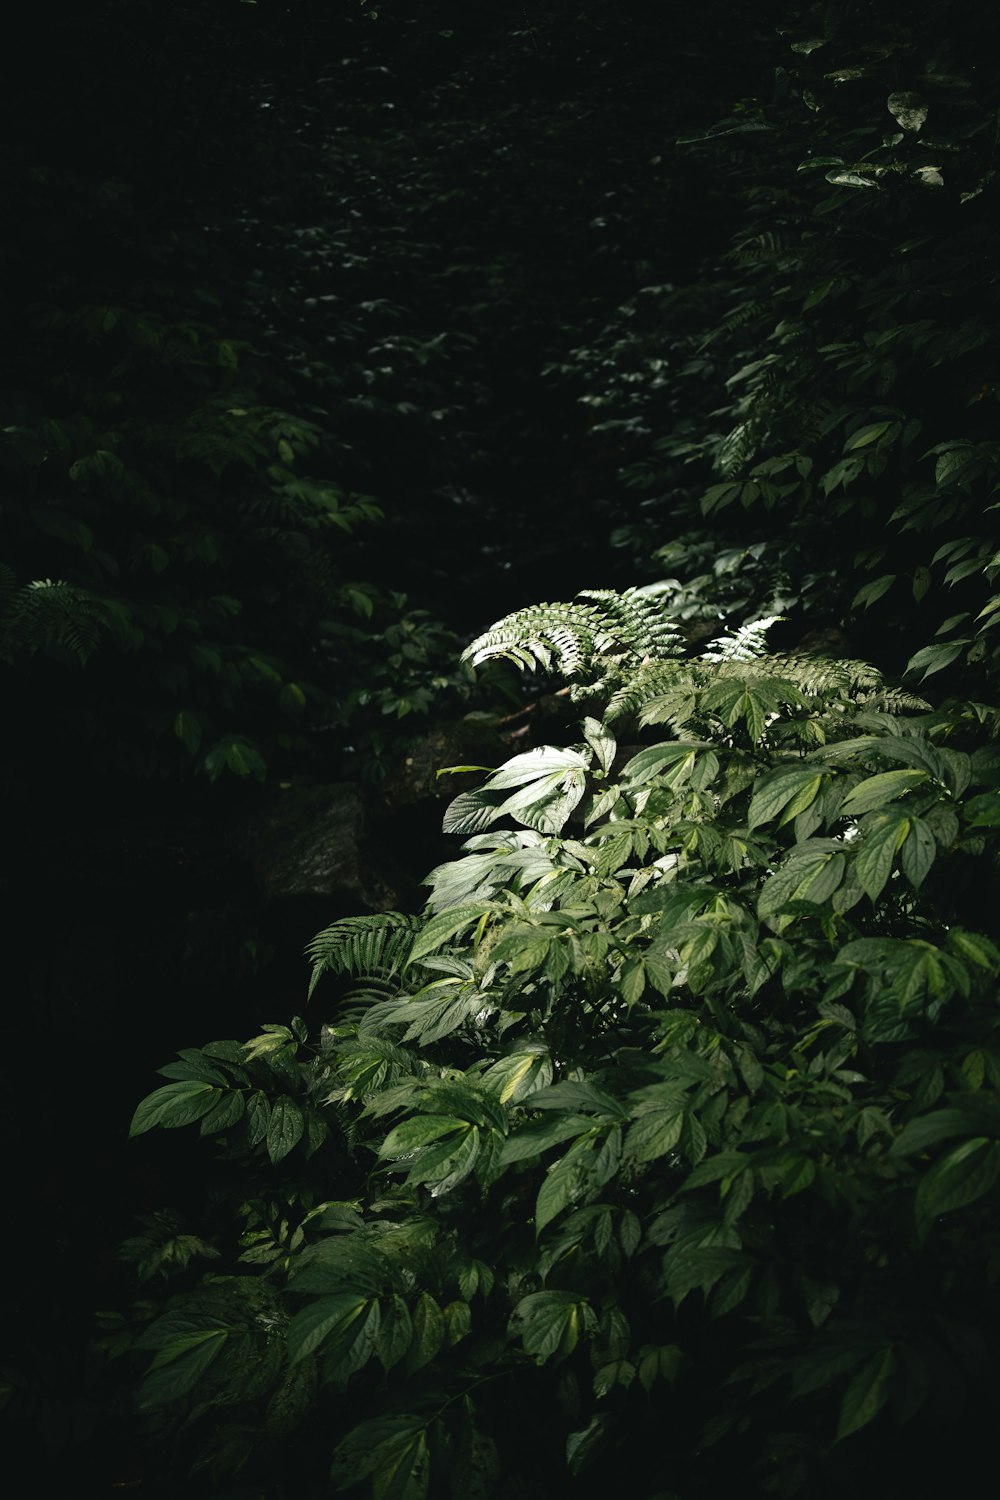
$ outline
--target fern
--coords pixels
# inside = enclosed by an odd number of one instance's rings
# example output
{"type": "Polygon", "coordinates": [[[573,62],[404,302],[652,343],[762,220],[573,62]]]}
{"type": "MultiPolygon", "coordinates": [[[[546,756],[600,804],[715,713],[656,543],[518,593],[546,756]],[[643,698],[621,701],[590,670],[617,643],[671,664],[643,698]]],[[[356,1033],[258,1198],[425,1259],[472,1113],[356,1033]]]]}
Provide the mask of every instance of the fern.
{"type": "Polygon", "coordinates": [[[926,700],[901,688],[890,688],[879,685],[874,691],[858,694],[855,701],[865,709],[880,711],[892,714],[927,711],[931,710],[931,704],[926,700]]]}
{"type": "Polygon", "coordinates": [[[584,672],[599,659],[602,664],[637,664],[645,659],[664,660],[680,654],[681,644],[677,627],[666,618],[656,600],[635,588],[620,594],[610,590],[582,591],[572,603],[545,603],[510,614],[468,646],[462,657],[475,665],[492,658],[506,658],[524,669],[535,670],[538,665],[568,677],[584,672]]]}
{"type": "Polygon", "coordinates": [[[744,662],[758,658],[765,653],[765,637],[770,628],[783,617],[771,616],[744,624],[737,629],[713,640],[701,655],[701,660],[713,662],[744,662]]]}
{"type": "Polygon", "coordinates": [[[610,725],[624,718],[635,718],[645,703],[655,698],[667,698],[675,695],[678,704],[693,700],[693,694],[702,681],[692,662],[675,662],[671,663],[652,663],[638,667],[612,693],[604,713],[604,721],[610,725]]]}
{"type": "Polygon", "coordinates": [[[342,918],[323,930],[307,945],[306,952],[314,967],[308,993],[311,997],[320,978],[326,973],[347,975],[382,988],[387,987],[404,966],[411,950],[414,935],[420,924],[416,918],[396,911],[365,916],[342,918]]]}
{"type": "Polygon", "coordinates": [[[98,646],[104,623],[97,601],[85,592],[63,581],[47,579],[33,580],[20,588],[14,589],[12,575],[5,569],[3,581],[4,638],[0,653],[10,663],[22,650],[32,657],[39,650],[72,656],[79,665],[83,666],[98,646]]]}

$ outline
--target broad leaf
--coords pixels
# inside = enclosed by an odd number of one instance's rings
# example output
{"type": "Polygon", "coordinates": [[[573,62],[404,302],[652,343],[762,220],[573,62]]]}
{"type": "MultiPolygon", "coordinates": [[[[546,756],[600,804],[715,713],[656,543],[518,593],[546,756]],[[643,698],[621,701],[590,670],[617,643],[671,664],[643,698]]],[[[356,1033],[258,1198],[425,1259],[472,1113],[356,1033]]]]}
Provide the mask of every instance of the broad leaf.
{"type": "Polygon", "coordinates": [[[512,1319],[512,1327],[519,1330],[525,1351],[540,1365],[551,1359],[561,1360],[572,1353],[584,1331],[593,1324],[594,1319],[587,1300],[567,1291],[542,1291],[523,1298],[516,1307],[512,1319]]]}
{"type": "Polygon", "coordinates": [[[836,1440],[839,1441],[869,1424],[882,1408],[889,1397],[895,1362],[893,1348],[887,1347],[872,1356],[855,1376],[844,1395],[839,1414],[836,1440]]]}
{"type": "Polygon", "coordinates": [[[922,1181],[916,1197],[916,1214],[919,1235],[924,1238],[938,1217],[978,1200],[991,1191],[1000,1173],[1000,1145],[979,1135],[962,1143],[933,1167],[922,1181]]]}

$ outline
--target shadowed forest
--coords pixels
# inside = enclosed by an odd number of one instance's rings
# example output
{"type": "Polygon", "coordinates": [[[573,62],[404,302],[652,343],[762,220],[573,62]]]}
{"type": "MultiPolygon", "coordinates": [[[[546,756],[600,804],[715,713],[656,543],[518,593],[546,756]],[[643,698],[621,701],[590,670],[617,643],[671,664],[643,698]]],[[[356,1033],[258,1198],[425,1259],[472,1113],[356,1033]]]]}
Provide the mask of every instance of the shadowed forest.
{"type": "Polygon", "coordinates": [[[617,0],[81,0],[71,12],[38,0],[5,57],[0,560],[7,1197],[0,1394],[12,1464],[45,1492],[171,1500],[584,1500],[622,1490],[638,1500],[914,1500],[991,1463],[1000,1325],[1000,700],[1000,449],[998,421],[1000,16],[985,5],[617,0]]]}

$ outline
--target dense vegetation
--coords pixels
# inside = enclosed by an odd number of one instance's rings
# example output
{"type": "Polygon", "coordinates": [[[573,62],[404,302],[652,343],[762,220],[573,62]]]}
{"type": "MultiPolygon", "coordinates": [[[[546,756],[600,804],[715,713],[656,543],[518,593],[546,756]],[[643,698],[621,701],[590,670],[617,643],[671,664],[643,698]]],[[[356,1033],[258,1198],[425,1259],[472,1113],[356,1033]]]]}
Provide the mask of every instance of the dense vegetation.
{"type": "MultiPolygon", "coordinates": [[[[62,1102],[81,1072],[101,1081],[88,1126],[100,1150],[153,1049],[180,1051],[131,1124],[152,1167],[120,1256],[138,1290],[101,1269],[102,1333],[69,1377],[31,1324],[52,1260],[6,1273],[24,1336],[6,1382],[15,1421],[108,1486],[239,1500],[371,1492],[380,1500],[603,1493],[622,1478],[645,1500],[925,1493],[988,1450],[990,1374],[998,1353],[1000,1117],[997,672],[996,220],[997,19],[970,5],[768,5],[745,17],[717,0],[669,17],[659,5],[331,6],[220,2],[210,6],[85,6],[68,36],[36,46],[12,100],[44,99],[5,164],[24,206],[10,244],[3,626],[14,911],[30,911],[71,828],[82,845],[149,819],[151,890],[98,876],[88,917],[129,971],[116,1015],[86,1027],[108,960],[77,926],[28,1042],[46,1077],[10,1083],[17,1113],[56,1158],[81,1118],[62,1102]],[[231,888],[230,824],[306,785],[361,783],[394,859],[430,892],[405,910],[332,911],[309,947],[314,987],[295,992],[302,908],[262,915],[231,888]],[[427,875],[443,804],[431,793],[403,815],[405,768],[456,736],[484,744],[443,813],[447,848],[427,875]],[[157,882],[175,840],[184,841],[177,910],[204,909],[218,930],[166,960],[157,882]],[[147,1004],[129,1055],[110,1069],[107,1045],[138,993],[147,1004]],[[443,736],[415,749],[414,723],[443,736]]],[[[81,1287],[64,1296],[82,1331],[81,1287]]]]}

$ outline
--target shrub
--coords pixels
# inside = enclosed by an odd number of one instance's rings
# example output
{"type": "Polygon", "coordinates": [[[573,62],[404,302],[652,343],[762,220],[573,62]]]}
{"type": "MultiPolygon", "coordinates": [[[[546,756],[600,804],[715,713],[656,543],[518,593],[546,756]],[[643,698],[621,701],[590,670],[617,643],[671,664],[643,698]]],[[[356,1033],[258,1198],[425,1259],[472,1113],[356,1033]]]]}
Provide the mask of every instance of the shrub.
{"type": "Polygon", "coordinates": [[[230,1211],[197,1232],[217,1258],[137,1314],[128,1344],[149,1357],[138,1400],[152,1427],[200,1465],[242,1476],[240,1494],[337,1493],[371,1480],[376,1496],[602,1493],[626,1464],[635,1496],[714,1496],[736,1481],[749,1494],[903,1493],[984,1431],[976,1393],[996,1356],[1000,1131],[996,916],[988,894],[998,855],[1000,755],[993,745],[994,715],[969,703],[935,709],[888,686],[864,663],[764,654],[765,620],[722,638],[695,660],[679,656],[666,621],[630,596],[599,595],[512,615],[468,650],[567,668],[581,713],[578,742],[520,752],[451,804],[444,827],[465,838],[461,854],[430,872],[426,912],[340,920],[312,942],[317,1015],[270,1026],[249,1042],[223,1041],[184,1051],[135,1114],[133,1134],[196,1123],[219,1147],[230,1211]]]}

